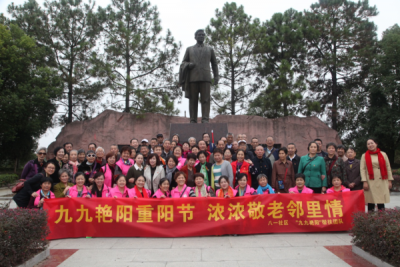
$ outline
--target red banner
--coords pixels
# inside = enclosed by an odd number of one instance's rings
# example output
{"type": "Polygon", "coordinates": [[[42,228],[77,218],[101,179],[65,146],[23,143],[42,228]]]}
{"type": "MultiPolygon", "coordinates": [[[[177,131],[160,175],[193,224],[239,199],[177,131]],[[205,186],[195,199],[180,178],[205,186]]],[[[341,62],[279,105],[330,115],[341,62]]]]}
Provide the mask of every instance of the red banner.
{"type": "Polygon", "coordinates": [[[192,198],[168,199],[98,198],[94,199],[76,198],[62,198],[46,200],[44,204],[44,209],[48,210],[48,222],[51,232],[47,239],[54,239],[78,237],[177,237],[240,234],[299,232],[347,231],[351,228],[353,212],[365,211],[363,190],[323,195],[317,194],[281,194],[248,196],[229,199],[215,198],[192,198]]]}

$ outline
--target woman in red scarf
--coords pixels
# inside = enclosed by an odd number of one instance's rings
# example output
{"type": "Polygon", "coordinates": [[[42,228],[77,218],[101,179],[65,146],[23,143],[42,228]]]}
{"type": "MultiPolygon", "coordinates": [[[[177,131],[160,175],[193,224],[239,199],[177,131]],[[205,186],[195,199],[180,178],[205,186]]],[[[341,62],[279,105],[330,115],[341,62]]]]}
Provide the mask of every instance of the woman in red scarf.
{"type": "Polygon", "coordinates": [[[146,178],[145,177],[141,175],[134,180],[134,184],[135,184],[134,188],[130,189],[128,193],[129,193],[129,197],[138,198],[150,198],[151,196],[151,191],[147,189],[144,188],[146,180],[146,178]]]}
{"type": "Polygon", "coordinates": [[[390,203],[390,190],[392,187],[392,181],[393,179],[390,164],[387,156],[385,152],[379,150],[377,142],[373,139],[367,139],[367,145],[368,151],[362,155],[360,168],[361,170],[361,179],[364,184],[364,190],[365,202],[368,203],[368,211],[373,211],[375,208],[375,204],[378,204],[378,210],[384,210],[385,208],[384,203],[390,203]]]}

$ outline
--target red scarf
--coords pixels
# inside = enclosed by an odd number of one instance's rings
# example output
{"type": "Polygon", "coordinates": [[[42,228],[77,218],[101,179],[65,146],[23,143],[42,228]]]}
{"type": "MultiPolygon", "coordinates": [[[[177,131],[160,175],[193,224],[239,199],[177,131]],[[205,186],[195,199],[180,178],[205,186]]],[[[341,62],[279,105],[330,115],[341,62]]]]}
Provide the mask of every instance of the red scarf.
{"type": "Polygon", "coordinates": [[[147,191],[144,187],[143,189],[142,187],[143,197],[142,194],[137,187],[137,186],[134,187],[136,194],[137,198],[149,198],[147,191]]]}
{"type": "Polygon", "coordinates": [[[386,166],[386,162],[379,148],[376,148],[378,149],[374,152],[371,152],[369,149],[365,154],[365,158],[368,172],[370,181],[371,180],[374,180],[374,173],[372,165],[371,155],[373,154],[377,154],[378,156],[378,160],[380,168],[381,176],[383,180],[389,179],[388,178],[388,174],[386,166]]]}

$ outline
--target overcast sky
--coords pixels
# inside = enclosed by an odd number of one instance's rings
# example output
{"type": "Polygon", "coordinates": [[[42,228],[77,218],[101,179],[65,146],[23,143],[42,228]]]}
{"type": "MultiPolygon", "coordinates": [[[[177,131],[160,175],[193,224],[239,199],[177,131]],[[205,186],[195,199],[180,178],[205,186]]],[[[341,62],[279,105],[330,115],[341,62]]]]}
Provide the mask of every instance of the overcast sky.
{"type": "MultiPolygon", "coordinates": [[[[182,50],[180,56],[182,59],[184,49],[188,46],[195,44],[194,33],[198,28],[204,28],[208,25],[210,20],[215,14],[215,10],[222,8],[226,0],[205,0],[201,1],[187,0],[150,0],[151,4],[157,6],[160,14],[162,29],[170,29],[176,40],[182,42],[182,50]]],[[[274,13],[281,12],[291,8],[301,11],[308,9],[311,4],[318,0],[302,0],[304,1],[292,0],[277,1],[275,0],[248,0],[246,1],[240,0],[235,3],[244,6],[245,12],[255,18],[259,18],[262,22],[270,19],[274,13]]],[[[376,5],[380,14],[373,19],[378,28],[379,40],[383,31],[394,24],[400,24],[400,18],[399,14],[400,8],[400,0],[369,0],[370,5],[376,5]]],[[[59,126],[53,129],[50,129],[39,139],[39,146],[47,146],[54,141],[61,129],[59,126]]],[[[12,1],[4,0],[0,0],[0,12],[7,15],[7,6],[13,2],[17,5],[23,4],[26,0],[18,0],[12,1]]],[[[183,98],[182,103],[176,106],[180,109],[180,115],[183,116],[185,110],[189,116],[187,99],[183,98]]],[[[110,4],[111,0],[97,0],[96,5],[105,7],[110,4]]],[[[36,0],[41,4],[44,0],[36,0]]]]}

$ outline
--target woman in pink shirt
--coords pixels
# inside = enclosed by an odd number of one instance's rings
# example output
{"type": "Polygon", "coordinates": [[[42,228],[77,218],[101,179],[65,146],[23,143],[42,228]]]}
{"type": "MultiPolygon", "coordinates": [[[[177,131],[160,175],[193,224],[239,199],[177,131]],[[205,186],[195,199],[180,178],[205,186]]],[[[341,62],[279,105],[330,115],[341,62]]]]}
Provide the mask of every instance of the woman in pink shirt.
{"type": "Polygon", "coordinates": [[[351,190],[350,189],[343,186],[342,183],[342,178],[338,175],[333,176],[333,177],[331,182],[333,186],[327,190],[327,193],[343,192],[347,192],[351,190]]]}
{"type": "Polygon", "coordinates": [[[92,198],[105,197],[103,198],[110,197],[110,188],[106,185],[105,184],[105,178],[103,173],[101,172],[97,172],[94,176],[94,183],[91,187],[91,192],[92,198]]]}
{"type": "Polygon", "coordinates": [[[117,198],[128,198],[129,196],[128,190],[129,190],[126,186],[127,182],[126,177],[123,175],[119,175],[116,179],[115,181],[117,186],[111,189],[110,192],[110,197],[117,198]]]}
{"type": "Polygon", "coordinates": [[[43,177],[40,182],[41,184],[41,189],[36,192],[37,196],[34,201],[34,206],[38,208],[43,209],[43,204],[45,200],[46,199],[55,198],[55,195],[50,191],[52,184],[52,179],[49,177],[43,177]]]}
{"type": "Polygon", "coordinates": [[[176,181],[177,185],[177,187],[172,190],[171,191],[171,198],[182,198],[189,197],[190,195],[190,190],[191,188],[186,185],[186,177],[185,173],[179,171],[175,174],[174,179],[176,181]]]}
{"type": "Polygon", "coordinates": [[[194,176],[195,187],[191,188],[190,193],[190,197],[215,197],[215,192],[211,187],[206,185],[204,182],[204,174],[200,173],[195,173],[194,176]]]}
{"type": "Polygon", "coordinates": [[[132,189],[129,189],[129,197],[138,198],[150,198],[151,196],[151,190],[147,189],[144,188],[146,182],[146,178],[142,175],[140,175],[140,176],[133,180],[135,185],[132,189]]]}
{"type": "Polygon", "coordinates": [[[152,197],[155,198],[168,198],[171,196],[169,191],[170,183],[168,179],[169,178],[161,178],[159,184],[159,188],[154,194],[152,197]]]}
{"type": "Polygon", "coordinates": [[[134,160],[133,160],[130,158],[131,150],[129,146],[124,146],[121,150],[121,157],[116,163],[116,164],[119,168],[124,176],[126,176],[128,171],[130,167],[134,165],[134,160]]]}
{"type": "Polygon", "coordinates": [[[313,190],[305,186],[305,175],[301,173],[299,173],[295,175],[295,180],[296,186],[289,189],[289,193],[297,193],[312,194],[313,192],[313,190]]]}
{"type": "Polygon", "coordinates": [[[69,198],[73,197],[90,198],[91,198],[91,196],[90,192],[85,185],[84,185],[86,181],[84,173],[80,172],[78,172],[75,176],[75,180],[76,184],[75,185],[71,187],[67,186],[64,191],[65,196],[69,198]]]}
{"type": "Polygon", "coordinates": [[[180,146],[176,146],[173,151],[173,155],[178,159],[178,165],[175,167],[179,170],[184,166],[186,162],[186,158],[182,157],[182,152],[183,152],[181,147],[180,146]]]}
{"type": "Polygon", "coordinates": [[[248,185],[248,180],[247,182],[248,177],[246,173],[240,173],[236,175],[237,180],[236,184],[238,184],[235,189],[237,192],[236,196],[238,197],[241,196],[248,196],[257,194],[256,190],[248,185]]]}

